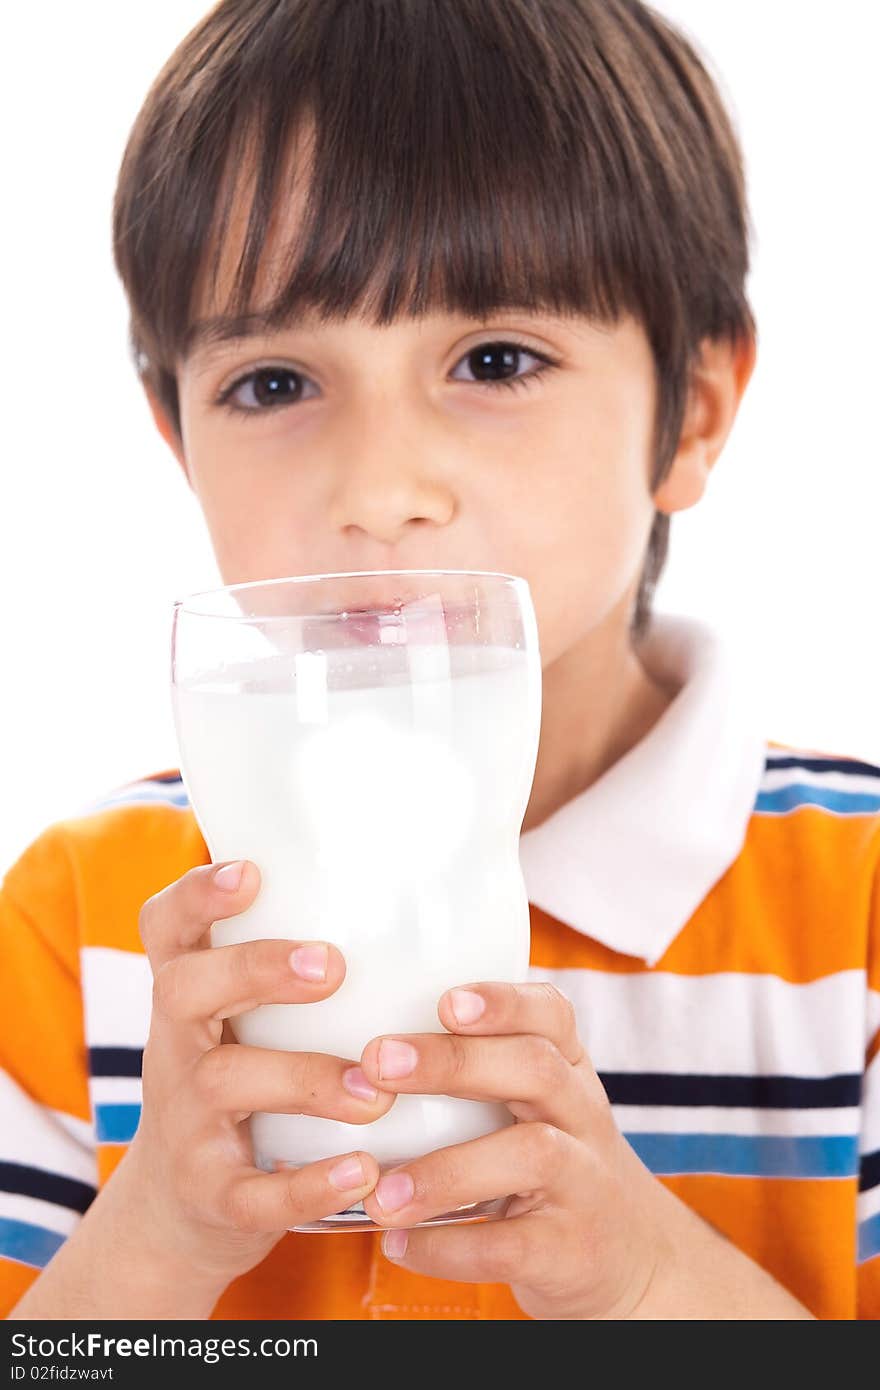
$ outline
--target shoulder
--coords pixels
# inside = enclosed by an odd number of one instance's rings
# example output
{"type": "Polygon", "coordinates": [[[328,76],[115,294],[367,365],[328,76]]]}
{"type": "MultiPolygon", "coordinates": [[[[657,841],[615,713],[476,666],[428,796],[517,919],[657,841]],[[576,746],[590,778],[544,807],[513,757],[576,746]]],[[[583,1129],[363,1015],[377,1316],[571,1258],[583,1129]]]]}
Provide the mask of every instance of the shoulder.
{"type": "Polygon", "coordinates": [[[768,911],[777,925],[785,923],[791,940],[805,953],[812,943],[826,968],[833,958],[839,968],[866,968],[869,988],[880,990],[880,767],[865,759],[770,742],[742,857],[756,912],[768,911]]]}
{"type": "Polygon", "coordinates": [[[72,815],[54,822],[30,845],[6,877],[24,901],[40,897],[45,876],[63,869],[74,900],[81,944],[98,944],[142,951],[137,921],[142,903],[195,866],[210,861],[210,855],[191,808],[179,771],[174,768],[152,774],[110,790],[72,815]]]}
{"type": "Polygon", "coordinates": [[[99,861],[104,869],[108,860],[120,861],[128,872],[135,874],[139,865],[151,870],[157,864],[163,873],[170,871],[175,878],[197,863],[209,862],[210,856],[193,812],[179,770],[172,769],[154,773],[116,788],[59,823],[71,847],[72,853],[82,861],[99,861]]]}

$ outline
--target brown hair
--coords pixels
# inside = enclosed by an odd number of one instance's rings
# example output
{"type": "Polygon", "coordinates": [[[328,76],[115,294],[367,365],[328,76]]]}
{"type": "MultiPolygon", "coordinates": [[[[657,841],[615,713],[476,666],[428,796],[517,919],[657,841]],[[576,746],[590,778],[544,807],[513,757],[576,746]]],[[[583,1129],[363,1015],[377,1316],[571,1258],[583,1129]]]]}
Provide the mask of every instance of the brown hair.
{"type": "MultiPolygon", "coordinates": [[[[631,312],[645,328],[654,356],[658,389],[653,482],[659,485],[676,451],[694,356],[703,338],[741,340],[755,331],[746,295],[748,236],[741,154],[718,92],[687,40],[639,0],[222,0],[181,43],[153,84],[130,134],[119,174],[113,217],[114,255],[131,308],[131,338],[138,369],[180,431],[175,366],[191,338],[196,284],[216,278],[241,169],[248,167],[249,208],[228,313],[248,313],[271,219],[282,217],[289,141],[307,125],[314,133],[302,226],[286,251],[277,291],[261,309],[277,327],[308,307],[325,319],[367,312],[377,325],[434,310],[484,317],[500,306],[588,315],[606,323],[631,312]]],[[[655,515],[636,609],[635,628],[643,631],[668,545],[668,517],[655,515]]]]}

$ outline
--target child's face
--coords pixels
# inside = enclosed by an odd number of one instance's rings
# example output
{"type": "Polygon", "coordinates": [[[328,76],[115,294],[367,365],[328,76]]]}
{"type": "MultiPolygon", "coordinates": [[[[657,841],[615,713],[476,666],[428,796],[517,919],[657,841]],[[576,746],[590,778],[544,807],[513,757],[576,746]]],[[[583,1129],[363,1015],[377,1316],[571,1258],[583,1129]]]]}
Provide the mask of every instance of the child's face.
{"type": "Polygon", "coordinates": [[[505,309],[482,322],[441,313],[377,328],[360,317],[325,325],[310,319],[273,335],[196,345],[179,369],[183,466],[202,506],[224,584],[299,574],[396,569],[467,569],[511,573],[528,579],[537,611],[544,665],[600,626],[629,615],[655,510],[650,490],[655,394],[653,360],[644,331],[631,319],[610,327],[505,309]],[[516,389],[492,383],[493,376],[520,381],[516,389]]]}

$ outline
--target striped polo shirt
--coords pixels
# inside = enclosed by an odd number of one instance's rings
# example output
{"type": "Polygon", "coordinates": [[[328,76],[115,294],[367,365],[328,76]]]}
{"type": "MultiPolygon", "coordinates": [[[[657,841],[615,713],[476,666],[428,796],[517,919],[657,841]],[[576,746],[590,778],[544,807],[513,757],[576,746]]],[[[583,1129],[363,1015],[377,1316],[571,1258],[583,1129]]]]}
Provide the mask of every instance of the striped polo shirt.
{"type": "MultiPolygon", "coordinates": [[[[857,760],[766,743],[723,642],[697,623],[658,617],[640,654],[648,670],[677,694],[650,733],[597,782],[519,840],[532,930],[530,977],[553,981],[575,1005],[580,1032],[628,1141],[658,1179],[775,1277],[821,1319],[880,1318],[880,769],[857,760]]],[[[43,831],[6,874],[0,894],[0,1307],[4,1316],[59,1248],[121,1159],[139,1123],[142,1051],[149,1031],[152,975],[137,932],[143,901],[210,857],[179,774],[173,769],[124,787],[43,831]]],[[[523,1319],[508,1285],[443,1281],[411,1273],[383,1259],[377,1232],[332,1236],[286,1232],[263,1263],[228,1286],[213,1314],[216,1318],[523,1319]]]]}

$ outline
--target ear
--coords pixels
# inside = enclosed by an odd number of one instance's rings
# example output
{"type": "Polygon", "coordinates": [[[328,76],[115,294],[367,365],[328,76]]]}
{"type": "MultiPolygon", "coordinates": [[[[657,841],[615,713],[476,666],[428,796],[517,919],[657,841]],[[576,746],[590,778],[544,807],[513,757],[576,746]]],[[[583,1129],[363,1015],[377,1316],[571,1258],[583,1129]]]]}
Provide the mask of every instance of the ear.
{"type": "Polygon", "coordinates": [[[661,513],[670,514],[694,506],[703,496],[711,470],[727,439],[755,364],[756,346],[754,336],[737,344],[726,341],[705,340],[691,374],[684,420],[677,450],[668,473],[652,497],[656,508],[661,513]]]}
{"type": "Polygon", "coordinates": [[[181,468],[187,481],[191,486],[182,441],[164,406],[160,402],[153,388],[144,381],[143,385],[149,408],[158,431],[173,454],[181,468]]]}

